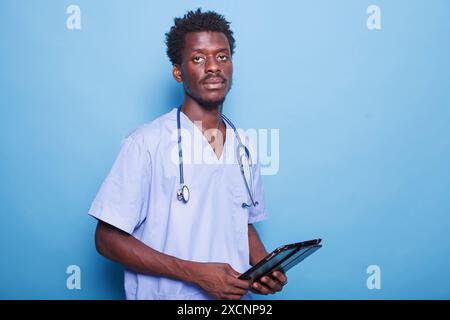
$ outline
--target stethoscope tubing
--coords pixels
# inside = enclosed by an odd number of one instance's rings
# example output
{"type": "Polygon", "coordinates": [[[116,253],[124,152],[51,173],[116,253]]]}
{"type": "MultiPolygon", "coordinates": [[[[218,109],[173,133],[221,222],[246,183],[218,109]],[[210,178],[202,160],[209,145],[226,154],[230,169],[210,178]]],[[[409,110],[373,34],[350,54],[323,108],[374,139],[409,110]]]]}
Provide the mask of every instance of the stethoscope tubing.
{"type": "MultiPolygon", "coordinates": [[[[242,205],[243,208],[254,206],[256,207],[259,203],[254,200],[251,189],[253,189],[252,159],[249,151],[247,147],[243,144],[239,134],[236,128],[232,122],[226,116],[222,114],[221,118],[228,123],[228,125],[233,129],[236,138],[238,142],[238,148],[237,146],[238,154],[238,158],[240,171],[244,181],[245,186],[250,198],[252,204],[250,206],[244,202],[242,205]],[[242,156],[238,150],[242,148],[244,151],[244,155],[249,163],[250,187],[247,180],[246,179],[242,161],[242,156]]],[[[180,120],[181,106],[179,106],[177,112],[177,126],[178,138],[177,142],[178,144],[179,166],[180,188],[177,193],[177,199],[186,203],[187,203],[189,199],[189,189],[184,183],[183,162],[183,158],[181,142],[181,122],[180,120]]]]}

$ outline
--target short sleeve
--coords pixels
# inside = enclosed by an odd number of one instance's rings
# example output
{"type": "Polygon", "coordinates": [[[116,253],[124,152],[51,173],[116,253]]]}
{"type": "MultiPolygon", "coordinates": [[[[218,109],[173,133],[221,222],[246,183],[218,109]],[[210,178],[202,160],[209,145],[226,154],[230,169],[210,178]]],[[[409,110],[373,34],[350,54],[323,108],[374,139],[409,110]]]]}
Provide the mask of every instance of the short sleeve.
{"type": "Polygon", "coordinates": [[[249,207],[249,214],[248,223],[251,224],[267,219],[267,215],[265,201],[264,190],[262,181],[261,176],[260,164],[259,161],[253,166],[254,192],[254,197],[258,204],[256,207],[249,207]]]}
{"type": "Polygon", "coordinates": [[[149,152],[142,146],[139,146],[132,136],[129,136],[122,141],[119,153],[109,173],[100,188],[88,212],[92,216],[116,227],[130,234],[144,219],[146,215],[145,211],[147,206],[151,179],[151,160],[149,152]]]}

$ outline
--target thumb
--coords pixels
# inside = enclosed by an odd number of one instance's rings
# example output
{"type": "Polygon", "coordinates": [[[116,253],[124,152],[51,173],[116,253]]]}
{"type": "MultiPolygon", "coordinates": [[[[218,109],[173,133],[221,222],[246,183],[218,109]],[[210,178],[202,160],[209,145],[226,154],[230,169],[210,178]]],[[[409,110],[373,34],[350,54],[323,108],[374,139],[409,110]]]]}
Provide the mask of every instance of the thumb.
{"type": "Polygon", "coordinates": [[[227,268],[229,273],[234,276],[236,277],[240,276],[241,273],[240,273],[234,269],[229,265],[226,265],[229,267],[227,268]]]}

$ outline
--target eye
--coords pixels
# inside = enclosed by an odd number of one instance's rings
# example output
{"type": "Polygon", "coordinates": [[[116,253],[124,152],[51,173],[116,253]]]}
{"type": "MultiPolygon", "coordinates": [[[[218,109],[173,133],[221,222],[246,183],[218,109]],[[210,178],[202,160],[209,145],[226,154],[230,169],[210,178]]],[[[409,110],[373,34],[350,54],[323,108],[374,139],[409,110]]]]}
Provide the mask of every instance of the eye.
{"type": "Polygon", "coordinates": [[[226,61],[230,58],[226,55],[222,54],[218,56],[218,60],[221,61],[226,61]]]}
{"type": "Polygon", "coordinates": [[[201,56],[195,56],[192,60],[194,61],[192,62],[198,63],[202,62],[205,58],[201,56]]]}

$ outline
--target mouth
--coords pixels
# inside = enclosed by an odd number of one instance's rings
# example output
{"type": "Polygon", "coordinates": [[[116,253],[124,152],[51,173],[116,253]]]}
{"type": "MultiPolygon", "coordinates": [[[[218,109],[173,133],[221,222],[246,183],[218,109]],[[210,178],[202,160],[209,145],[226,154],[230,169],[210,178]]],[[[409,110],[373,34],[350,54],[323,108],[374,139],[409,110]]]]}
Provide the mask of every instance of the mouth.
{"type": "Polygon", "coordinates": [[[225,87],[226,81],[222,78],[217,77],[213,78],[210,78],[208,79],[203,82],[203,86],[207,89],[212,90],[217,89],[221,89],[225,87]]]}

